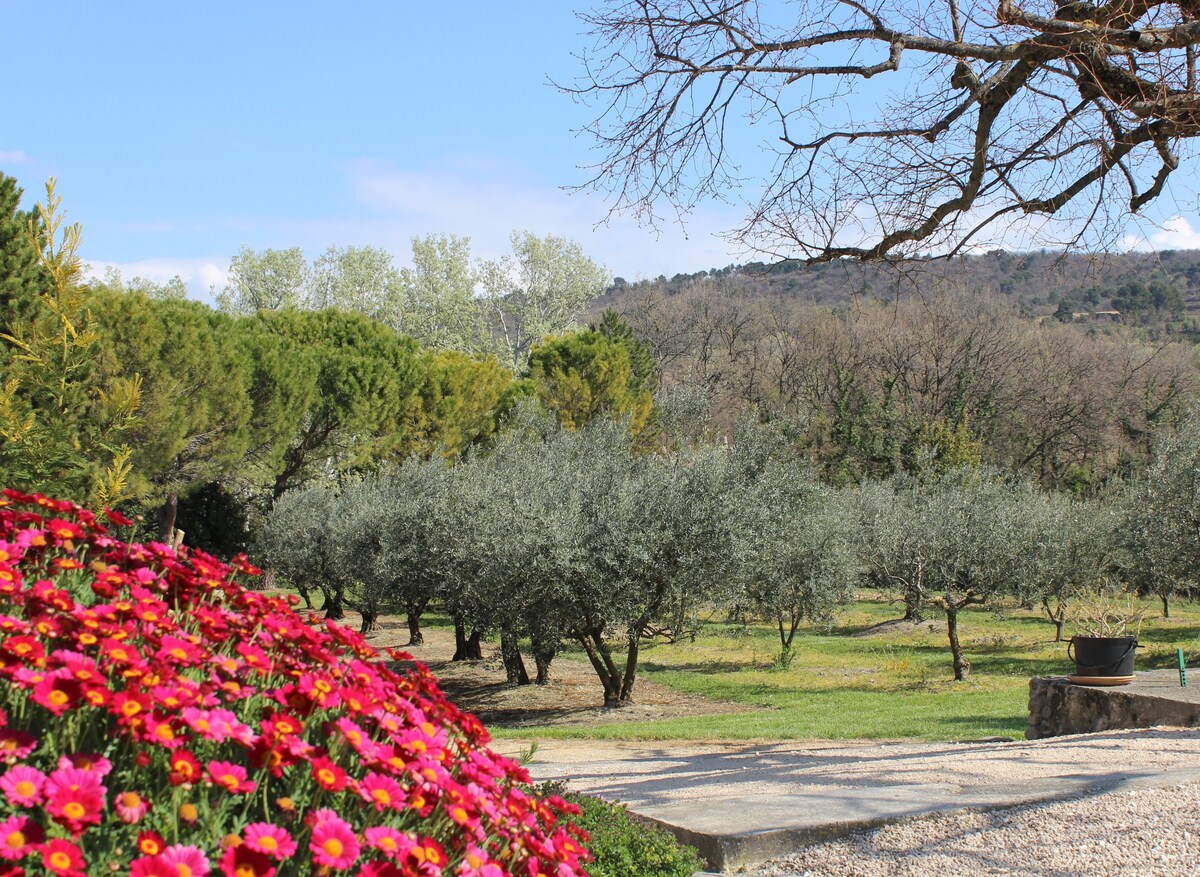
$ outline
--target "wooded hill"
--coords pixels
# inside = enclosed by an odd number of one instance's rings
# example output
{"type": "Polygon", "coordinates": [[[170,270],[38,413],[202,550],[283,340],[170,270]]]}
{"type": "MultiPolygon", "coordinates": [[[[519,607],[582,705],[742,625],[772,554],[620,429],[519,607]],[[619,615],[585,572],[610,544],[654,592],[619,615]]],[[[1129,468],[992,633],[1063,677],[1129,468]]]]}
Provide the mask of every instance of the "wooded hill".
{"type": "Polygon", "coordinates": [[[703,285],[734,297],[786,298],[809,304],[838,305],[860,296],[887,301],[951,281],[961,289],[1008,301],[1025,317],[1076,315],[1118,310],[1127,324],[1154,327],[1200,339],[1200,250],[1113,254],[1016,253],[1000,250],[943,262],[865,263],[850,260],[812,265],[799,262],[753,263],[633,282],[617,277],[597,306],[622,310],[621,303],[630,294],[644,294],[652,289],[669,296],[703,285]]]}

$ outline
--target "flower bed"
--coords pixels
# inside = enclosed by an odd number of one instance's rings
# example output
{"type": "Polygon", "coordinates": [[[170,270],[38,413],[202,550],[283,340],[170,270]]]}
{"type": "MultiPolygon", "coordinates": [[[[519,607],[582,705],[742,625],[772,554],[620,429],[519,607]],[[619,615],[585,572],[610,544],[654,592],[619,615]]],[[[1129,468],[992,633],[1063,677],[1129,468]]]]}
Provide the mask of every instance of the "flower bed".
{"type": "MultiPolygon", "coordinates": [[[[447,701],[423,665],[397,673],[356,633],[332,623],[317,627],[295,613],[291,601],[246,590],[234,582],[234,570],[200,551],[119,542],[90,512],[63,501],[5,491],[0,512],[0,755],[7,766],[0,778],[0,876],[129,874],[133,877],[278,877],[345,872],[372,877],[451,874],[472,877],[583,875],[583,833],[563,820],[575,810],[557,797],[534,797],[520,788],[529,779],[522,767],[487,750],[488,735],[479,722],[447,701]]],[[[243,557],[234,560],[238,573],[255,574],[243,557]]],[[[109,525],[130,523],[110,512],[109,525]]]]}

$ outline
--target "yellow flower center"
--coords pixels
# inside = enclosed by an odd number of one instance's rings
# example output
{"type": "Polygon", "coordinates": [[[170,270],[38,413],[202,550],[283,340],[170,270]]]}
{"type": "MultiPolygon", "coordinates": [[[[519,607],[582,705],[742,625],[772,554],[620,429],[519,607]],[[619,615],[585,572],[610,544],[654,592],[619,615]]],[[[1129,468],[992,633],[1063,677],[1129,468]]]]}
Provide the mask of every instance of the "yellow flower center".
{"type": "Polygon", "coordinates": [[[50,855],[48,860],[51,867],[57,870],[66,870],[70,868],[71,864],[71,858],[67,853],[60,851],[56,851],[50,855]]]}
{"type": "Polygon", "coordinates": [[[78,802],[68,802],[63,808],[64,815],[73,820],[82,818],[86,812],[85,808],[78,802]]]}
{"type": "Polygon", "coordinates": [[[18,781],[15,787],[15,790],[18,795],[22,797],[29,797],[35,794],[37,790],[36,784],[28,780],[18,781]]]}
{"type": "Polygon", "coordinates": [[[26,844],[26,838],[22,831],[12,831],[5,839],[6,846],[10,849],[18,849],[23,848],[26,844]]]}
{"type": "Polygon", "coordinates": [[[391,803],[391,797],[387,790],[380,788],[376,788],[371,791],[371,794],[374,800],[382,804],[387,805],[391,803]]]}
{"type": "Polygon", "coordinates": [[[121,802],[124,807],[131,808],[135,808],[141,805],[141,798],[137,793],[129,792],[121,794],[121,802]]]}
{"type": "Polygon", "coordinates": [[[68,702],[69,699],[67,693],[59,689],[53,689],[49,694],[48,699],[52,705],[60,706],[68,702]]]}
{"type": "Polygon", "coordinates": [[[278,844],[275,838],[269,835],[264,835],[259,837],[257,843],[263,850],[274,851],[278,849],[278,844]]]}
{"type": "Polygon", "coordinates": [[[332,857],[338,857],[342,855],[344,847],[341,841],[336,838],[328,838],[323,842],[322,847],[325,853],[332,857]]]}
{"type": "Polygon", "coordinates": [[[333,771],[332,771],[327,768],[324,768],[318,771],[318,778],[323,785],[333,785],[336,781],[336,776],[333,771]]]}

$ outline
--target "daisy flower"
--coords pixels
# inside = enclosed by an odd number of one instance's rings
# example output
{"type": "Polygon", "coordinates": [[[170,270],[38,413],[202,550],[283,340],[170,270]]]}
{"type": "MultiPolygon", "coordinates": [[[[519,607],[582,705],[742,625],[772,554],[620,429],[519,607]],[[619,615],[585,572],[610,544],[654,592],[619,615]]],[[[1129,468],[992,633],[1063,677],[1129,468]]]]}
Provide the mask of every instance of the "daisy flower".
{"type": "Polygon", "coordinates": [[[45,775],[33,767],[21,764],[13,766],[0,777],[0,789],[11,804],[24,807],[31,807],[43,802],[43,789],[46,779],[45,775]]]}
{"type": "Polygon", "coordinates": [[[270,856],[277,860],[283,860],[291,857],[297,849],[297,844],[286,830],[278,826],[268,823],[252,823],[246,827],[244,834],[244,843],[251,849],[270,856]]]}

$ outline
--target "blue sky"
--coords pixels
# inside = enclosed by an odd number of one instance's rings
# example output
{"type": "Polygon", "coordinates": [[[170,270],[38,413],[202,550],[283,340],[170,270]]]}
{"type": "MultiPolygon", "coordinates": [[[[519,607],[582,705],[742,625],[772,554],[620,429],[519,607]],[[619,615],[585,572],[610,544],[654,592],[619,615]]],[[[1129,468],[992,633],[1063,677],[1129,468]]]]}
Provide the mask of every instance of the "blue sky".
{"type": "Polygon", "coordinates": [[[301,246],[313,257],[330,245],[372,245],[387,248],[404,265],[412,236],[447,232],[471,237],[475,254],[492,258],[506,251],[509,232],[519,228],[571,237],[613,273],[631,279],[725,265],[740,254],[711,233],[736,225],[737,211],[702,212],[686,236],[670,229],[659,236],[626,220],[597,229],[608,207],[599,194],[568,194],[560,188],[584,181],[590,141],[575,133],[589,113],[547,83],[572,79],[579,70],[572,54],[588,43],[568,1],[353,3],[58,3],[51,18],[43,5],[0,0],[9,80],[0,135],[0,170],[18,178],[31,205],[47,177],[55,176],[70,218],[84,226],[83,258],[160,280],[180,272],[194,293],[220,282],[231,255],[244,245],[254,248],[301,246]]]}
{"type": "MultiPolygon", "coordinates": [[[[598,228],[608,209],[602,195],[563,192],[562,187],[585,181],[591,141],[574,132],[589,120],[589,111],[549,85],[550,79],[569,83],[580,70],[573,54],[590,44],[569,0],[351,3],[57,3],[51,18],[43,5],[0,0],[9,75],[0,138],[0,169],[18,178],[31,204],[48,176],[56,176],[71,219],[83,224],[85,260],[163,281],[178,272],[197,296],[222,280],[231,255],[241,248],[302,246],[311,257],[333,244],[386,247],[404,265],[413,235],[449,233],[471,237],[476,255],[495,258],[506,250],[509,231],[523,229],[569,236],[616,275],[634,279],[721,266],[747,257],[714,235],[738,224],[740,210],[718,205],[697,212],[686,233],[670,228],[658,234],[623,219],[598,228]]],[[[1142,232],[1160,247],[1200,246],[1194,199],[1166,204],[1159,218],[1167,226],[1142,232]]]]}

